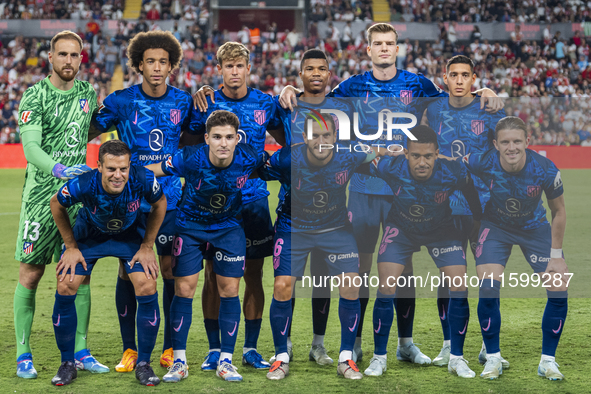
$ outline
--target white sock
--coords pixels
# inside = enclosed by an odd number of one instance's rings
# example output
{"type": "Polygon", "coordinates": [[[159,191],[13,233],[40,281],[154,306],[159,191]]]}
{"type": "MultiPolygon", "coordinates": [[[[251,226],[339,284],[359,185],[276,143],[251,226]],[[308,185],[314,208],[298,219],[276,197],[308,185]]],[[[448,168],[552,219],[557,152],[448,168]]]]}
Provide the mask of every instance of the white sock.
{"type": "Polygon", "coordinates": [[[276,356],[276,360],[279,361],[286,363],[289,363],[289,356],[287,352],[284,352],[277,355],[276,356]]]}
{"type": "Polygon", "coordinates": [[[345,351],[347,350],[343,351],[339,354],[339,363],[342,362],[353,359],[352,358],[352,351],[345,351]]]}
{"type": "Polygon", "coordinates": [[[173,355],[174,361],[175,363],[178,359],[179,360],[185,364],[187,364],[186,354],[186,350],[173,350],[173,355]]]}
{"type": "Polygon", "coordinates": [[[501,353],[499,352],[495,353],[487,353],[487,358],[491,356],[501,358],[501,353]]]}
{"type": "Polygon", "coordinates": [[[220,360],[219,360],[218,364],[222,361],[226,359],[228,359],[230,363],[232,363],[232,359],[233,353],[221,352],[220,356],[220,360]]]}
{"type": "Polygon", "coordinates": [[[555,363],[555,357],[553,356],[546,355],[542,354],[541,358],[541,362],[546,360],[550,361],[554,361],[555,363]]]}
{"type": "Polygon", "coordinates": [[[215,348],[213,349],[209,349],[208,352],[219,352],[222,350],[219,348],[215,348]]]}
{"type": "Polygon", "coordinates": [[[451,361],[451,360],[455,359],[459,359],[463,358],[463,355],[458,356],[451,354],[450,355],[450,363],[451,361]]]}
{"type": "Polygon", "coordinates": [[[444,340],[443,343],[443,347],[447,346],[450,347],[451,345],[451,340],[444,340]]]}
{"type": "Polygon", "coordinates": [[[376,355],[374,352],[373,356],[374,358],[378,358],[384,360],[384,361],[387,360],[387,354],[383,355],[376,355]]]}
{"type": "Polygon", "coordinates": [[[355,344],[354,343],[354,348],[361,348],[362,341],[361,337],[356,337],[355,344]]]}
{"type": "Polygon", "coordinates": [[[403,338],[399,337],[398,340],[398,346],[404,346],[410,343],[413,343],[413,338],[411,337],[407,337],[403,338]]]}
{"type": "Polygon", "coordinates": [[[291,337],[288,337],[287,340],[287,344],[288,348],[291,347],[293,347],[291,339],[291,337]]]}
{"type": "Polygon", "coordinates": [[[324,335],[318,335],[314,334],[313,337],[312,346],[324,346],[324,335]]]}
{"type": "Polygon", "coordinates": [[[243,354],[245,354],[252,350],[255,350],[256,353],[256,348],[248,348],[244,347],[243,350],[243,354]]]}

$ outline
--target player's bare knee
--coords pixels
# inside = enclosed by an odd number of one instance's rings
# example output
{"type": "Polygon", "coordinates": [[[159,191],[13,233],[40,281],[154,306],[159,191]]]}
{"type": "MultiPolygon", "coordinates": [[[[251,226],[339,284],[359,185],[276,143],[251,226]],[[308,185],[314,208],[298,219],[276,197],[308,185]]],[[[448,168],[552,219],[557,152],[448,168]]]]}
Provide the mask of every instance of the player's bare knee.
{"type": "Polygon", "coordinates": [[[291,277],[285,277],[279,276],[275,278],[274,287],[274,298],[278,301],[286,301],[292,298],[292,288],[291,277]]]}
{"type": "Polygon", "coordinates": [[[238,296],[239,288],[240,278],[233,278],[225,277],[222,279],[218,278],[218,290],[220,297],[228,298],[229,297],[234,297],[238,296]]]}
{"type": "Polygon", "coordinates": [[[197,285],[197,281],[188,280],[179,278],[175,278],[175,295],[185,298],[193,298],[196,290],[197,285]]]}
{"type": "Polygon", "coordinates": [[[80,284],[82,282],[82,278],[77,278],[80,276],[76,275],[74,281],[70,282],[68,275],[63,281],[58,281],[57,286],[57,291],[59,295],[68,296],[74,295],[76,294],[80,284]]]}

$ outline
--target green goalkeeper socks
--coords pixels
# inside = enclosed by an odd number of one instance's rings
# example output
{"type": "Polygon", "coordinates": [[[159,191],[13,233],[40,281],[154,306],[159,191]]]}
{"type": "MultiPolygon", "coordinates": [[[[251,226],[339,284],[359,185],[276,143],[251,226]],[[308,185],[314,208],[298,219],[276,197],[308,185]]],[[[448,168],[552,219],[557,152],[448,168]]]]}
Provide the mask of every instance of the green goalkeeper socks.
{"type": "Polygon", "coordinates": [[[90,285],[81,284],[78,289],[75,302],[77,317],[77,326],[75,342],[75,352],[78,352],[87,348],[87,335],[90,317],[91,303],[91,298],[90,285]]]}
{"type": "Polygon", "coordinates": [[[30,291],[18,282],[14,297],[14,321],[16,340],[17,360],[20,355],[26,353],[31,353],[29,342],[33,319],[35,311],[35,299],[36,289],[30,291]]]}

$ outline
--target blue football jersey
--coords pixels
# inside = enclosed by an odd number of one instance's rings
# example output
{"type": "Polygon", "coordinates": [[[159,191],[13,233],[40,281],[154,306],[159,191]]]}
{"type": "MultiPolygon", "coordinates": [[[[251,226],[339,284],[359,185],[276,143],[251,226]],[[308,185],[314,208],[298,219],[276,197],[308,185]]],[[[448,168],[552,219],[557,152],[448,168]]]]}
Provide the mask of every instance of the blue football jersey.
{"type": "Polygon", "coordinates": [[[524,168],[516,173],[508,173],[501,166],[499,153],[495,148],[483,153],[466,155],[463,160],[470,172],[481,178],[490,191],[490,199],[485,207],[483,219],[501,226],[509,226],[517,229],[528,230],[537,228],[548,223],[546,216],[546,211],[542,204],[541,195],[542,189],[549,200],[560,197],[563,193],[563,185],[560,172],[552,161],[531,150],[526,149],[526,163],[524,168]]]}
{"type": "Polygon", "coordinates": [[[291,226],[291,147],[288,145],[275,152],[258,171],[260,178],[266,181],[276,180],[280,182],[281,186],[279,202],[276,210],[277,214],[276,225],[276,231],[291,232],[291,226]]]}
{"type": "MultiPolygon", "coordinates": [[[[374,154],[344,150],[334,151],[331,161],[323,167],[312,166],[307,159],[307,145],[299,144],[291,147],[285,147],[275,161],[262,170],[265,179],[277,179],[284,183],[291,181],[289,192],[291,199],[291,232],[312,232],[342,227],[349,223],[346,205],[346,186],[351,176],[356,169],[374,154]],[[290,154],[290,161],[286,156],[290,154]]],[[[277,228],[282,230],[289,231],[288,219],[287,215],[281,215],[277,228]]]]}
{"type": "Polygon", "coordinates": [[[388,221],[392,221],[400,228],[411,233],[420,234],[431,233],[453,222],[452,213],[449,203],[449,198],[455,190],[463,189],[469,183],[469,175],[465,166],[458,162],[450,161],[444,159],[436,160],[431,178],[424,180],[417,180],[411,176],[408,160],[402,155],[395,157],[385,157],[380,159],[376,165],[371,166],[372,173],[386,181],[394,193],[393,203],[388,215],[388,221]]]}
{"type": "Polygon", "coordinates": [[[209,146],[205,144],[200,144],[196,146],[188,146],[181,149],[162,163],[162,170],[167,174],[185,178],[186,183],[183,192],[177,211],[176,225],[180,227],[191,230],[214,230],[233,227],[241,225],[242,191],[246,186],[250,174],[263,164],[265,159],[265,153],[260,154],[255,148],[245,144],[238,144],[235,149],[233,162],[227,167],[220,168],[213,165],[209,158],[209,146]]]}
{"type": "MultiPolygon", "coordinates": [[[[248,92],[244,98],[234,100],[226,96],[221,89],[215,92],[215,104],[212,104],[208,96],[208,112],[201,112],[197,109],[192,112],[196,122],[196,127],[192,132],[196,134],[202,134],[206,131],[205,127],[207,119],[211,113],[217,110],[224,110],[229,111],[237,115],[240,121],[239,142],[252,146],[260,155],[264,152],[267,128],[274,129],[279,127],[279,119],[273,97],[256,89],[248,88],[248,92]]],[[[250,179],[242,192],[243,203],[247,203],[261,199],[269,195],[265,182],[259,179],[250,179]]]]}
{"type": "MultiPolygon", "coordinates": [[[[367,134],[375,134],[379,127],[378,121],[380,112],[387,110],[394,112],[405,112],[414,114],[417,118],[417,124],[420,124],[423,106],[414,98],[437,97],[448,97],[447,93],[443,91],[431,81],[421,74],[415,74],[399,68],[394,78],[386,81],[382,81],[375,79],[371,70],[362,74],[353,76],[337,85],[329,95],[333,97],[354,97],[362,99],[357,102],[362,109],[359,113],[360,132],[367,134]]],[[[379,195],[392,195],[392,191],[386,183],[381,179],[361,174],[355,174],[351,180],[350,190],[361,193],[379,195]]],[[[384,133],[376,143],[387,145],[397,144],[405,147],[407,137],[402,130],[396,129],[392,131],[392,140],[387,140],[384,133]]],[[[409,123],[409,119],[399,119],[394,123],[409,123]]]]}
{"type": "MultiPolygon", "coordinates": [[[[504,109],[493,114],[488,112],[484,109],[480,109],[480,97],[476,96],[468,105],[461,107],[454,107],[450,105],[449,100],[443,98],[428,100],[427,113],[427,118],[430,127],[437,132],[440,154],[455,158],[460,158],[470,153],[484,153],[493,147],[494,130],[498,121],[506,116],[504,109]]],[[[450,204],[454,215],[472,215],[467,202],[462,192],[455,192],[450,198],[450,204]]],[[[479,177],[473,177],[475,187],[478,192],[483,209],[490,197],[489,190],[479,177]]]]}
{"type": "Polygon", "coordinates": [[[104,233],[111,234],[121,233],[133,225],[141,211],[140,207],[142,198],[150,204],[156,203],[163,196],[163,190],[152,172],[143,167],[132,165],[130,168],[128,181],[123,191],[117,195],[108,194],[104,189],[101,182],[102,178],[101,173],[96,169],[81,175],[67,182],[59,189],[57,196],[59,203],[65,207],[69,207],[82,202],[83,206],[79,212],[77,220],[82,220],[104,233]]]}
{"type": "MultiPolygon", "coordinates": [[[[106,132],[114,125],[117,129],[118,138],[127,144],[132,152],[131,163],[143,166],[164,161],[178,149],[181,131],[187,131],[194,126],[190,123],[193,104],[191,95],[174,87],[168,86],[165,94],[160,97],[154,97],[148,96],[139,84],[123,90],[115,91],[105,99],[92,123],[100,132],[106,132]]],[[[167,199],[168,209],[174,209],[180,197],[182,184],[179,178],[174,176],[161,179],[161,183],[167,199]]],[[[144,202],[142,206],[142,211],[150,211],[150,205],[144,202]]]]}

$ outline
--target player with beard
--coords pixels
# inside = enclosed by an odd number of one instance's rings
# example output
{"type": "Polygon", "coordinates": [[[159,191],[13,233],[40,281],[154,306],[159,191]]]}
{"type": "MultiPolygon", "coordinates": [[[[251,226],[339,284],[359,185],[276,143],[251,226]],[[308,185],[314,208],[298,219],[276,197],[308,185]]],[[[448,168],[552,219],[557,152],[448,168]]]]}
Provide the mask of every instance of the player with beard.
{"type": "MultiPolygon", "coordinates": [[[[33,365],[29,341],[35,309],[35,296],[37,287],[44,273],[46,265],[59,258],[61,250],[62,240],[50,210],[50,199],[67,180],[91,170],[86,164],[86,146],[91,118],[97,107],[97,97],[91,83],[75,80],[81,61],[82,41],[78,35],[70,31],[62,31],[52,38],[49,60],[53,67],[51,75],[25,91],[19,109],[19,125],[25,156],[28,162],[24,184],[15,259],[20,262],[19,277],[14,298],[14,316],[17,357],[17,376],[24,378],[37,378],[37,372],[33,365]]],[[[75,303],[78,319],[75,343],[76,367],[95,373],[109,372],[109,368],[97,362],[88,349],[86,338],[90,314],[89,278],[80,285],[75,303]]],[[[68,209],[70,220],[74,220],[78,209],[74,207],[68,209]]]]}

